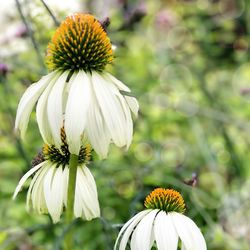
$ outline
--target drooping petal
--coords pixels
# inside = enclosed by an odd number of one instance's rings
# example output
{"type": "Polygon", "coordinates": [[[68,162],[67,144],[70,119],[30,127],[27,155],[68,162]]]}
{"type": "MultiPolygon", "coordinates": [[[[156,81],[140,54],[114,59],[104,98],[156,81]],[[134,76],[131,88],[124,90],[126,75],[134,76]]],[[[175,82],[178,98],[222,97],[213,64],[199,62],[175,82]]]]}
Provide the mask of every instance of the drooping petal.
{"type": "Polygon", "coordinates": [[[33,210],[32,209],[32,205],[31,192],[33,188],[35,183],[36,183],[36,181],[40,175],[43,170],[44,170],[44,166],[47,166],[46,165],[45,163],[43,167],[42,167],[38,170],[32,179],[28,190],[26,201],[26,209],[29,211],[33,210]]]}
{"type": "Polygon", "coordinates": [[[130,89],[117,79],[111,75],[110,74],[106,74],[106,79],[113,83],[113,86],[111,83],[109,86],[110,89],[120,102],[121,106],[122,106],[126,124],[125,125],[126,131],[125,129],[126,137],[126,145],[128,150],[132,140],[133,128],[133,124],[131,115],[131,111],[137,116],[138,111],[139,107],[137,100],[133,97],[128,96],[124,95],[119,91],[118,92],[119,89],[130,93],[130,89]]]}
{"type": "Polygon", "coordinates": [[[55,76],[57,73],[57,71],[55,71],[41,78],[38,82],[34,83],[26,90],[21,99],[18,106],[15,123],[15,130],[21,133],[21,137],[24,137],[27,127],[30,115],[33,108],[37,100],[43,91],[49,83],[55,76]]]}
{"type": "Polygon", "coordinates": [[[63,176],[62,180],[63,184],[63,190],[64,196],[63,194],[64,205],[66,208],[67,204],[67,198],[68,188],[69,172],[69,168],[67,167],[65,167],[63,171],[63,176]]]}
{"type": "Polygon", "coordinates": [[[126,144],[126,134],[125,119],[124,115],[123,110],[119,101],[112,91],[112,84],[106,81],[107,80],[97,73],[93,73],[92,78],[92,82],[97,99],[104,119],[112,139],[117,146],[121,147],[126,144]]]}
{"type": "Polygon", "coordinates": [[[116,85],[119,90],[122,90],[127,92],[131,92],[131,90],[124,84],[119,80],[113,76],[113,75],[109,73],[105,73],[105,76],[107,80],[112,82],[116,85]]]}
{"type": "Polygon", "coordinates": [[[131,242],[131,249],[136,250],[150,250],[153,244],[154,239],[153,238],[153,227],[154,221],[156,216],[159,211],[158,209],[154,209],[149,213],[139,222],[132,235],[131,242]]]}
{"type": "Polygon", "coordinates": [[[137,118],[138,115],[139,107],[138,100],[137,102],[136,98],[127,96],[125,96],[125,98],[129,106],[129,107],[133,113],[137,118]]]}
{"type": "Polygon", "coordinates": [[[124,224],[118,235],[117,239],[115,243],[114,250],[118,250],[117,249],[121,250],[125,250],[128,242],[128,240],[133,231],[135,227],[141,220],[144,217],[150,212],[153,210],[148,209],[143,211],[142,211],[137,214],[124,224]],[[118,247],[119,245],[119,249],[118,247]]]}
{"type": "Polygon", "coordinates": [[[90,90],[90,80],[88,74],[83,71],[79,71],[79,72],[74,79],[70,88],[66,107],[65,116],[65,131],[67,136],[67,140],[69,147],[69,151],[73,154],[78,154],[80,149],[83,130],[84,130],[87,118],[87,114],[89,107],[91,97],[92,98],[90,90]]]}
{"type": "MultiPolygon", "coordinates": [[[[83,167],[78,167],[77,171],[76,188],[76,193],[80,195],[82,207],[82,213],[83,211],[82,217],[87,219],[85,220],[90,220],[92,219],[100,216],[100,211],[97,192],[96,185],[93,177],[91,173],[88,168],[85,166],[83,167]]],[[[77,208],[78,204],[76,204],[76,199],[75,202],[74,207],[77,208]]]]}
{"type": "MultiPolygon", "coordinates": [[[[131,114],[128,103],[127,102],[123,95],[121,94],[115,84],[109,84],[107,85],[109,88],[110,92],[114,94],[114,96],[116,96],[118,101],[120,104],[122,108],[122,111],[124,115],[124,135],[123,135],[126,141],[127,150],[131,144],[133,131],[133,126],[131,114]]],[[[118,81],[117,78],[116,80],[118,81]]]]}
{"type": "Polygon", "coordinates": [[[157,249],[160,250],[176,250],[178,245],[178,236],[175,228],[171,219],[169,215],[167,215],[165,211],[160,211],[157,215],[155,219],[154,230],[154,236],[156,241],[157,249]]]}
{"type": "MultiPolygon", "coordinates": [[[[115,84],[118,88],[120,90],[130,93],[131,91],[128,87],[119,80],[110,74],[109,73],[105,73],[106,78],[109,82],[109,80],[115,84]]],[[[139,105],[136,99],[136,98],[129,96],[125,96],[124,94],[124,97],[126,101],[127,102],[129,107],[134,114],[136,116],[137,116],[139,108],[139,105]]]]}
{"type": "MultiPolygon", "coordinates": [[[[77,217],[81,217],[84,219],[89,220],[92,218],[91,215],[91,209],[89,209],[87,203],[87,199],[88,199],[85,194],[85,183],[83,187],[82,178],[78,176],[76,180],[76,190],[75,195],[74,210],[74,214],[77,219],[77,217]]],[[[79,174],[78,172],[77,174],[79,174]]],[[[88,194],[87,195],[88,197],[88,194]]]]}
{"type": "Polygon", "coordinates": [[[126,148],[128,149],[131,143],[133,134],[133,124],[131,114],[128,105],[127,105],[125,100],[119,93],[118,97],[122,106],[124,112],[126,125],[126,148]]]}
{"type": "Polygon", "coordinates": [[[108,153],[109,145],[111,138],[103,117],[100,111],[100,109],[97,102],[95,94],[91,88],[92,95],[91,93],[92,98],[87,115],[86,132],[87,137],[89,140],[91,145],[98,155],[102,158],[106,158],[108,153]]]}
{"type": "Polygon", "coordinates": [[[57,148],[60,148],[61,144],[61,129],[63,126],[63,94],[69,72],[65,70],[60,76],[55,83],[49,94],[47,104],[47,108],[48,120],[50,127],[51,132],[53,137],[54,143],[57,148]]]}
{"type": "Polygon", "coordinates": [[[47,107],[48,97],[50,93],[52,88],[57,80],[60,73],[58,71],[58,74],[52,79],[51,80],[46,88],[43,92],[38,101],[36,108],[36,115],[37,121],[41,135],[45,143],[49,144],[53,144],[53,139],[49,124],[48,118],[47,107]]]}
{"type": "Polygon", "coordinates": [[[76,190],[74,200],[74,214],[75,218],[81,218],[79,217],[85,218],[85,203],[86,202],[82,201],[80,192],[82,192],[79,189],[79,185],[82,185],[80,184],[79,183],[79,177],[76,181],[76,190]]]}
{"type": "Polygon", "coordinates": [[[52,200],[51,193],[51,189],[53,177],[54,173],[56,169],[56,166],[52,164],[46,173],[45,177],[44,175],[42,186],[43,185],[45,199],[47,208],[48,208],[49,214],[53,209],[50,202],[52,200]]]}
{"type": "Polygon", "coordinates": [[[59,166],[57,169],[55,164],[49,168],[49,169],[45,177],[44,178],[44,184],[43,186],[45,199],[46,203],[49,213],[51,216],[54,223],[58,222],[60,220],[60,216],[62,212],[63,198],[63,191],[62,178],[63,174],[62,170],[62,166],[59,166]]]}
{"type": "Polygon", "coordinates": [[[58,166],[60,167],[57,167],[54,175],[53,180],[51,192],[54,197],[54,201],[53,199],[54,205],[54,214],[55,219],[54,222],[55,222],[59,221],[63,210],[63,182],[62,184],[63,173],[62,166],[58,166]]]}
{"type": "Polygon", "coordinates": [[[200,231],[200,230],[192,220],[186,216],[175,212],[171,212],[173,213],[169,214],[172,220],[178,234],[186,250],[207,250],[206,243],[203,236],[200,231]]]}
{"type": "Polygon", "coordinates": [[[40,168],[43,166],[44,162],[43,162],[39,164],[28,171],[20,180],[15,190],[13,197],[14,200],[16,196],[19,192],[23,185],[30,176],[40,168]]]}
{"type": "Polygon", "coordinates": [[[93,197],[97,198],[98,196],[98,194],[95,180],[92,174],[89,169],[89,168],[84,165],[85,166],[80,167],[80,170],[79,168],[80,173],[82,172],[86,179],[86,183],[89,185],[86,186],[89,191],[93,197]]]}
{"type": "Polygon", "coordinates": [[[34,184],[32,179],[30,186],[27,197],[26,206],[32,211],[33,210],[40,214],[43,213],[47,213],[48,210],[47,207],[45,200],[43,188],[44,178],[50,166],[49,162],[45,162],[45,163],[38,174],[38,171],[35,176],[34,175],[34,184]],[[29,202],[28,199],[31,199],[31,207],[29,207],[29,204],[27,204],[29,202]],[[29,192],[31,192],[30,198],[29,196],[29,192]],[[35,178],[36,177],[37,175],[37,178],[35,178]]]}

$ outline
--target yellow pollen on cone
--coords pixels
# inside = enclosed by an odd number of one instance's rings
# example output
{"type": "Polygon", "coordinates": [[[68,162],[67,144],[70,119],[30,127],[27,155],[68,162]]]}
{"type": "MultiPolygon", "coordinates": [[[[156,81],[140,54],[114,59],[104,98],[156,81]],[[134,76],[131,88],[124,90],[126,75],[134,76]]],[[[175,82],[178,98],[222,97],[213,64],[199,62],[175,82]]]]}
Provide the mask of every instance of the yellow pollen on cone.
{"type": "Polygon", "coordinates": [[[144,204],[146,208],[151,209],[159,209],[167,212],[176,211],[174,212],[184,213],[185,209],[185,203],[180,193],[175,190],[171,189],[157,188],[151,192],[146,198],[144,204]]]}

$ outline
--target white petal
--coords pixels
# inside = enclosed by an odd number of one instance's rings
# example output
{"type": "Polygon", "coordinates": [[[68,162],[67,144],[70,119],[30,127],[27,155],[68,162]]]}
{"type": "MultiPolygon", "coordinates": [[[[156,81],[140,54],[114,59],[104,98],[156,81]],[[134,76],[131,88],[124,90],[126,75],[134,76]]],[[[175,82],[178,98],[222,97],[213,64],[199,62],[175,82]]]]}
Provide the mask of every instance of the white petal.
{"type": "Polygon", "coordinates": [[[113,93],[114,89],[114,85],[112,89],[112,83],[107,82],[107,80],[97,73],[93,73],[92,78],[92,82],[94,89],[101,111],[110,134],[115,144],[120,147],[124,146],[126,143],[126,134],[125,119],[123,110],[117,96],[113,93]]]}
{"type": "Polygon", "coordinates": [[[80,192],[82,192],[79,189],[79,177],[76,181],[76,188],[74,200],[74,214],[75,218],[80,218],[81,216],[84,220],[85,219],[85,215],[84,217],[85,211],[85,202],[83,202],[81,196],[80,192]]]}
{"type": "MultiPolygon", "coordinates": [[[[26,207],[27,211],[31,211],[32,205],[31,192],[34,186],[34,185],[40,174],[44,169],[44,166],[40,168],[36,173],[32,179],[32,180],[29,187],[26,200],[26,207]]],[[[46,164],[45,165],[46,167],[46,164]]]]}
{"type": "Polygon", "coordinates": [[[124,98],[119,94],[118,97],[120,100],[123,110],[125,117],[126,126],[125,124],[126,130],[126,148],[128,149],[131,143],[133,134],[133,124],[130,111],[128,106],[124,98]]]}
{"type": "Polygon", "coordinates": [[[52,190],[51,191],[53,197],[54,195],[54,211],[56,220],[55,220],[56,222],[59,221],[61,215],[63,210],[63,185],[62,181],[63,177],[63,173],[62,166],[60,166],[56,168],[56,171],[53,178],[52,190]]]}
{"type": "Polygon", "coordinates": [[[153,210],[148,209],[143,211],[142,211],[137,214],[124,224],[118,235],[117,239],[115,243],[114,249],[125,250],[128,242],[128,240],[131,234],[134,229],[134,227],[138,224],[140,220],[150,212],[153,210]],[[120,246],[119,247],[119,248],[116,247],[120,246]]]}
{"type": "Polygon", "coordinates": [[[178,234],[186,250],[205,250],[207,249],[205,240],[199,229],[196,225],[191,219],[184,215],[178,213],[172,212],[170,215],[175,227],[178,234]]]}
{"type": "Polygon", "coordinates": [[[153,244],[154,239],[153,238],[153,226],[156,214],[160,211],[158,209],[154,209],[149,213],[139,222],[132,235],[131,242],[131,249],[136,250],[150,250],[153,244]]]}
{"type": "Polygon", "coordinates": [[[50,214],[54,223],[58,222],[60,220],[60,216],[62,212],[63,200],[63,193],[62,176],[63,178],[62,166],[59,166],[57,169],[55,164],[51,166],[46,175],[44,179],[44,194],[47,207],[50,214]]]}
{"type": "Polygon", "coordinates": [[[68,187],[69,174],[69,170],[68,166],[66,166],[63,171],[63,180],[62,178],[63,186],[63,194],[64,192],[63,198],[64,202],[64,206],[67,207],[67,203],[68,187]]]}
{"type": "Polygon", "coordinates": [[[42,167],[44,163],[43,162],[39,164],[28,171],[20,180],[15,190],[13,197],[14,200],[16,196],[20,190],[23,185],[30,176],[40,168],[42,167]]]}
{"type": "Polygon", "coordinates": [[[15,130],[19,131],[21,135],[23,138],[26,131],[29,119],[31,112],[37,100],[50,81],[52,80],[57,73],[56,71],[55,71],[43,77],[37,82],[33,84],[26,90],[21,99],[18,106],[15,123],[15,130]]]}
{"type": "MultiPolygon", "coordinates": [[[[126,95],[125,98],[118,90],[114,84],[108,84],[110,91],[118,98],[116,99],[120,102],[120,106],[121,105],[125,120],[124,127],[124,135],[126,139],[126,144],[128,150],[132,140],[133,128],[133,124],[130,109],[130,107],[127,101],[127,99],[126,95]]],[[[137,102],[135,98],[133,99],[137,102]]],[[[132,98],[130,97],[128,97],[128,98],[132,98]]],[[[138,110],[137,111],[138,113],[138,110]]]]}
{"type": "Polygon", "coordinates": [[[139,109],[139,105],[137,100],[135,99],[137,98],[126,96],[125,97],[125,98],[132,112],[133,112],[136,117],[137,117],[139,109]]]}
{"type": "Polygon", "coordinates": [[[38,213],[43,213],[47,212],[47,206],[45,202],[44,194],[43,190],[44,178],[50,166],[50,163],[46,161],[40,172],[36,174],[37,176],[37,178],[34,177],[34,184],[30,185],[30,189],[28,192],[26,204],[27,208],[29,208],[28,199],[31,199],[31,203],[32,209],[33,209],[38,213]],[[32,194],[30,195],[29,196],[29,191],[32,194]]]}
{"type": "Polygon", "coordinates": [[[54,173],[56,168],[55,165],[51,165],[53,166],[49,166],[51,167],[47,169],[49,170],[47,171],[45,177],[44,175],[43,186],[45,199],[47,207],[49,212],[54,209],[52,208],[51,207],[51,202],[50,204],[51,198],[51,189],[53,177],[54,173]]]}
{"type": "Polygon", "coordinates": [[[91,95],[90,97],[90,80],[88,75],[82,71],[80,71],[74,79],[70,88],[66,107],[65,116],[65,131],[67,136],[67,140],[69,147],[69,151],[73,154],[79,154],[81,143],[81,136],[85,127],[86,122],[87,118],[87,112],[89,107],[91,95]]]}
{"type": "Polygon", "coordinates": [[[44,161],[43,164],[43,166],[37,171],[32,179],[30,184],[29,187],[26,200],[26,208],[29,212],[31,210],[32,206],[32,202],[31,193],[38,178],[47,166],[47,161],[44,161]]]}
{"type": "MultiPolygon", "coordinates": [[[[125,118],[125,127],[124,125],[126,136],[126,144],[128,150],[132,140],[133,130],[133,124],[132,120],[131,113],[130,109],[137,115],[139,107],[137,100],[135,98],[123,95],[118,91],[117,86],[118,88],[120,87],[121,88],[122,83],[118,80],[112,76],[110,76],[107,78],[111,80],[108,80],[114,84],[109,84],[109,87],[113,94],[116,96],[120,103],[122,107],[125,118]]],[[[127,92],[130,92],[130,90],[126,88],[127,92]]]]}
{"type": "Polygon", "coordinates": [[[88,184],[87,187],[89,191],[90,192],[91,192],[93,197],[97,198],[98,196],[98,194],[95,180],[93,176],[88,167],[84,166],[82,166],[81,169],[82,172],[86,178],[86,183],[88,184]]]}
{"type": "MultiPolygon", "coordinates": [[[[100,216],[100,211],[97,192],[96,185],[93,177],[91,173],[87,167],[78,167],[77,171],[77,175],[76,184],[77,184],[76,188],[76,192],[79,196],[81,199],[80,203],[82,206],[83,213],[83,217],[87,220],[91,220],[92,219],[100,216]]],[[[80,205],[76,203],[77,201],[76,199],[74,206],[76,207],[80,205]]]]}
{"type": "Polygon", "coordinates": [[[118,101],[121,106],[122,110],[122,112],[124,115],[125,120],[124,121],[124,137],[126,140],[125,145],[126,143],[127,149],[128,149],[131,143],[132,139],[133,130],[133,126],[131,114],[128,103],[127,102],[123,95],[118,91],[117,87],[113,84],[107,84],[107,85],[109,88],[110,92],[111,92],[116,96],[118,101]]]}
{"type": "Polygon", "coordinates": [[[79,173],[77,171],[78,178],[77,176],[76,183],[76,188],[74,206],[74,214],[76,218],[81,217],[84,219],[89,220],[91,219],[91,213],[88,208],[87,205],[85,194],[85,184],[82,183],[82,178],[79,177],[79,173]]]}
{"type": "Polygon", "coordinates": [[[119,89],[127,92],[131,92],[131,90],[124,84],[119,80],[109,73],[105,73],[105,76],[108,81],[112,81],[118,88],[119,89]]]}
{"type": "MultiPolygon", "coordinates": [[[[139,105],[136,99],[136,98],[124,95],[124,97],[128,104],[131,110],[134,114],[136,116],[137,116],[139,108],[139,105]]],[[[124,84],[116,78],[110,74],[108,73],[105,74],[107,80],[109,80],[115,84],[118,88],[120,90],[128,92],[131,92],[129,88],[124,84]]]]}
{"type": "Polygon", "coordinates": [[[53,144],[53,139],[51,131],[48,120],[47,107],[48,97],[50,93],[52,88],[54,85],[60,74],[59,72],[50,82],[40,97],[37,104],[36,111],[36,115],[37,121],[41,135],[45,143],[49,144],[53,144]]]}
{"type": "Polygon", "coordinates": [[[65,70],[57,80],[52,89],[49,95],[47,104],[47,108],[48,120],[52,134],[54,141],[55,146],[60,149],[61,143],[61,129],[63,126],[63,98],[65,85],[67,84],[66,82],[69,72],[65,70]]]}
{"type": "Polygon", "coordinates": [[[100,217],[100,210],[98,198],[97,190],[95,181],[91,173],[87,167],[82,168],[82,172],[86,178],[85,183],[86,181],[86,191],[83,193],[82,193],[85,197],[89,192],[89,199],[86,199],[87,207],[90,212],[90,216],[86,218],[89,220],[90,220],[93,218],[100,217]]]}
{"type": "Polygon", "coordinates": [[[110,142],[111,139],[110,134],[105,123],[99,107],[94,93],[92,89],[91,88],[92,95],[91,93],[92,99],[89,108],[87,116],[86,131],[87,138],[89,139],[91,145],[98,155],[102,158],[106,158],[107,156],[108,151],[110,142]]]}
{"type": "Polygon", "coordinates": [[[157,215],[155,219],[154,230],[154,234],[156,242],[157,248],[159,250],[176,250],[178,245],[178,236],[175,228],[171,219],[169,215],[167,215],[165,211],[160,211],[157,215]]]}

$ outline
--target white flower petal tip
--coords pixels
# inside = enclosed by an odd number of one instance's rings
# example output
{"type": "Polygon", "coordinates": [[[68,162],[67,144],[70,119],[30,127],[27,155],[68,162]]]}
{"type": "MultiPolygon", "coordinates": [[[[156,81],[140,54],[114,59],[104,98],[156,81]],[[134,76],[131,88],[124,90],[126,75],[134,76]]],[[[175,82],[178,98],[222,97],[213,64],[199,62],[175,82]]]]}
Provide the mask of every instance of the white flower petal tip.
{"type": "MultiPolygon", "coordinates": [[[[53,164],[49,161],[46,160],[28,171],[21,179],[14,193],[13,198],[14,199],[28,178],[35,173],[28,190],[26,205],[28,211],[33,211],[39,214],[50,214],[54,224],[57,223],[60,219],[64,206],[66,208],[68,187],[69,171],[68,164],[64,167],[53,164]]],[[[78,166],[76,180],[75,198],[74,207],[74,217],[80,217],[86,220],[90,220],[95,218],[100,217],[100,211],[97,190],[94,178],[88,168],[84,166],[78,166]]]]}
{"type": "Polygon", "coordinates": [[[128,244],[129,238],[131,238],[130,247],[131,250],[150,250],[154,244],[158,250],[178,250],[178,241],[181,240],[182,249],[189,250],[207,250],[206,242],[201,232],[194,222],[189,218],[182,214],[175,212],[171,212],[167,213],[158,209],[148,209],[141,212],[136,215],[125,224],[120,231],[115,244],[114,250],[125,250],[128,244]]]}

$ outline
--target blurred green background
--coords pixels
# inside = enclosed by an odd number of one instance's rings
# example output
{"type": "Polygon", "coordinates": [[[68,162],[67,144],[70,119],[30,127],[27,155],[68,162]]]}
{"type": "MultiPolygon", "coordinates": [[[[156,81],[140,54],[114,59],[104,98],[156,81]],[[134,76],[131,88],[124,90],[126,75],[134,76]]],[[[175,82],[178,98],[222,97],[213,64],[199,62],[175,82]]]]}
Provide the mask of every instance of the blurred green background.
{"type": "MultiPolygon", "coordinates": [[[[187,205],[186,215],[193,219],[201,229],[206,239],[209,250],[250,250],[250,153],[250,119],[250,2],[246,0],[144,0],[63,1],[47,0],[46,3],[58,21],[62,21],[68,15],[75,12],[91,12],[101,21],[109,16],[111,23],[107,30],[115,49],[115,62],[106,69],[130,87],[140,104],[140,114],[134,125],[134,137],[132,145],[128,151],[111,146],[109,157],[101,162],[97,157],[90,167],[98,187],[102,218],[87,222],[76,220],[72,226],[75,242],[75,249],[92,250],[108,250],[112,248],[121,224],[125,222],[137,212],[142,210],[144,197],[155,187],[176,188],[183,196],[187,205]]],[[[21,176],[30,169],[32,160],[43,146],[33,112],[25,142],[21,141],[13,132],[16,109],[22,94],[30,84],[40,79],[47,71],[44,62],[47,44],[56,28],[55,22],[43,2],[38,0],[1,1],[0,53],[0,250],[61,249],[66,228],[63,222],[53,225],[48,215],[28,214],[25,209],[25,201],[27,189],[23,189],[16,200],[12,201],[12,194],[21,176]]]]}

